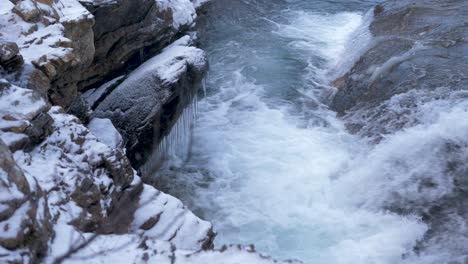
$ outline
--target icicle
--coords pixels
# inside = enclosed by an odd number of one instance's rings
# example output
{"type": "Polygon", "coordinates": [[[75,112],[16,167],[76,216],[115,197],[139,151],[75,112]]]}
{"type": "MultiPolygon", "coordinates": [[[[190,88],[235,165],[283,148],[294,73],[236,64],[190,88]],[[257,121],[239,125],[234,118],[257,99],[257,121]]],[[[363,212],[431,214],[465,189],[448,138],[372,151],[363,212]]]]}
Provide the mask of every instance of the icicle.
{"type": "Polygon", "coordinates": [[[143,175],[149,175],[164,166],[169,166],[175,162],[185,162],[189,157],[191,149],[192,132],[197,114],[198,104],[198,95],[191,95],[189,99],[192,102],[184,109],[168,135],[164,137],[154,151],[147,163],[142,167],[143,175]]]}

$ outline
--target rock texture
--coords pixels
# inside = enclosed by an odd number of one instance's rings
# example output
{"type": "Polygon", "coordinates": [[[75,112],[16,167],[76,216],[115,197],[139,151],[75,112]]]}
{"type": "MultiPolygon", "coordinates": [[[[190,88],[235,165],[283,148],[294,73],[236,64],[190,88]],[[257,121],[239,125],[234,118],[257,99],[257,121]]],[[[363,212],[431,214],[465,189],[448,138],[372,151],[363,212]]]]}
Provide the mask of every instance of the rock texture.
{"type": "Polygon", "coordinates": [[[143,146],[158,140],[168,132],[185,105],[189,103],[207,67],[203,51],[190,46],[191,38],[187,36],[181,38],[128,76],[119,77],[101,89],[87,91],[87,101],[78,96],[78,89],[102,81],[132,64],[132,58],[143,49],[142,59],[149,50],[157,52],[192,25],[196,16],[195,8],[205,1],[173,0],[128,1],[124,0],[60,0],[2,0],[0,10],[0,263],[69,263],[86,261],[92,263],[221,263],[274,263],[275,261],[262,256],[251,247],[234,246],[213,250],[214,233],[211,224],[197,217],[177,199],[143,183],[131,165],[124,147],[124,139],[134,159],[143,146]],[[125,133],[121,136],[112,123],[125,133]]]}
{"type": "Polygon", "coordinates": [[[82,80],[79,86],[83,88],[89,87],[106,79],[109,75],[113,75],[129,66],[128,63],[138,64],[146,57],[160,50],[172,42],[176,35],[187,30],[194,22],[196,14],[193,4],[187,0],[180,0],[169,2],[164,1],[132,0],[106,1],[82,0],[81,2],[95,17],[96,23],[93,29],[94,33],[96,51],[94,55],[93,64],[83,72],[82,80]]]}
{"type": "MultiPolygon", "coordinates": [[[[6,62],[1,61],[0,66],[10,72],[16,70],[15,74],[6,76],[9,80],[19,85],[34,88],[43,95],[47,95],[53,103],[66,107],[70,105],[77,93],[76,83],[80,78],[81,69],[88,67],[92,61],[94,51],[92,27],[94,23],[94,18],[85,8],[73,0],[60,1],[56,0],[21,0],[17,1],[3,1],[0,10],[0,37],[2,41],[0,46],[3,51],[8,44],[15,41],[20,53],[6,62]]],[[[16,52],[16,46],[9,51],[16,52]]]]}
{"type": "Polygon", "coordinates": [[[119,85],[97,105],[94,115],[98,117],[110,118],[124,136],[127,143],[128,156],[133,160],[135,165],[141,165],[151,153],[152,148],[147,146],[153,146],[159,143],[163,137],[167,135],[183,110],[192,100],[207,69],[207,61],[203,51],[190,46],[191,40],[190,36],[184,36],[163,50],[161,54],[154,57],[135,70],[119,85]]]}
{"type": "Polygon", "coordinates": [[[79,241],[80,233],[85,232],[97,234],[131,234],[142,239],[170,241],[175,248],[186,249],[210,248],[213,235],[210,224],[199,219],[189,211],[176,199],[141,183],[121,149],[100,142],[76,117],[67,114],[59,107],[51,107],[33,91],[9,84],[2,92],[0,107],[0,118],[3,126],[0,138],[7,140],[10,144],[0,142],[2,191],[0,228],[5,231],[0,236],[0,245],[4,248],[2,255],[4,261],[23,260],[32,260],[38,256],[58,257],[63,255],[79,241]],[[38,115],[48,116],[52,121],[42,125],[44,140],[37,145],[31,145],[29,152],[19,146],[10,138],[30,138],[26,128],[34,125],[30,122],[38,115]],[[77,237],[77,241],[66,240],[70,235],[77,237]],[[42,241],[41,247],[30,244],[42,241]],[[4,255],[5,250],[13,250],[10,254],[4,255]],[[50,248],[46,247],[47,243],[51,243],[50,248]],[[13,155],[10,149],[16,150],[13,155]],[[11,133],[19,134],[13,137],[11,133]]]}
{"type": "Polygon", "coordinates": [[[436,96],[445,97],[451,94],[449,91],[466,89],[468,81],[466,71],[468,67],[468,60],[466,55],[468,48],[467,38],[468,4],[463,1],[452,1],[448,3],[430,0],[422,1],[387,1],[374,9],[374,18],[370,26],[373,38],[367,50],[347,74],[337,79],[334,84],[339,89],[332,103],[332,108],[344,115],[350,129],[364,135],[378,138],[387,133],[415,123],[410,116],[418,102],[427,101],[436,96]]]}

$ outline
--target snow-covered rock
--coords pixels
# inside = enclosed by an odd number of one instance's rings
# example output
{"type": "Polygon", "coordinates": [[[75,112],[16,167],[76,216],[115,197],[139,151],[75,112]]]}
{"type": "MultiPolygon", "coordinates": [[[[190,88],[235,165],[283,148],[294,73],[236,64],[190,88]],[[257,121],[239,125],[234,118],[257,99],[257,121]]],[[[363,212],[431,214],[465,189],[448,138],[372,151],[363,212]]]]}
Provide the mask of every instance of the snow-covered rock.
{"type": "Polygon", "coordinates": [[[157,53],[172,42],[177,35],[191,28],[194,24],[197,16],[194,3],[189,0],[120,0],[116,1],[102,0],[80,0],[94,16],[96,21],[94,32],[96,51],[93,64],[83,72],[82,80],[79,84],[80,88],[85,88],[101,83],[110,76],[114,77],[115,73],[127,67],[129,62],[134,63],[148,58],[157,53]]]}
{"type": "Polygon", "coordinates": [[[207,69],[207,60],[203,51],[190,45],[192,39],[188,36],[184,36],[166,48],[158,55],[150,59],[135,70],[100,103],[96,107],[94,115],[101,118],[110,118],[121,132],[127,142],[128,156],[135,164],[143,164],[154,146],[168,133],[183,110],[191,101],[207,69]]]}
{"type": "Polygon", "coordinates": [[[93,118],[88,125],[88,129],[102,142],[108,146],[112,148],[123,148],[123,141],[122,137],[112,124],[111,120],[98,118],[93,118]]]}
{"type": "MultiPolygon", "coordinates": [[[[33,88],[45,95],[49,94],[50,99],[57,104],[68,106],[76,95],[76,82],[80,79],[79,72],[88,66],[92,61],[94,53],[93,35],[92,28],[94,21],[93,16],[81,5],[75,0],[40,0],[22,0],[16,1],[2,0],[2,8],[0,8],[0,41],[16,43],[19,48],[19,54],[24,61],[22,70],[17,66],[21,61],[16,60],[15,70],[20,70],[21,74],[10,75],[8,79],[21,86],[33,88]]],[[[7,70],[12,67],[1,66],[7,70]]]]}
{"type": "MultiPolygon", "coordinates": [[[[204,1],[176,0],[0,0],[0,263],[70,263],[86,261],[90,263],[257,263],[275,263],[271,259],[261,256],[251,247],[232,246],[212,251],[214,235],[211,224],[197,217],[176,198],[159,191],[152,186],[143,184],[125,154],[122,137],[109,119],[94,118],[85,126],[86,118],[79,119],[64,110],[76,103],[78,87],[104,80],[115,71],[120,70],[142,49],[153,46],[157,52],[172,42],[174,37],[194,24],[196,16],[195,10],[204,1]]],[[[109,109],[115,124],[147,125],[152,130],[156,120],[161,132],[167,133],[180,112],[190,100],[207,66],[203,51],[190,46],[191,39],[187,36],[178,40],[126,78],[120,77],[102,88],[87,92],[88,103],[105,116],[109,109]],[[124,107],[137,118],[131,123],[128,116],[117,116],[116,107],[124,107]]],[[[83,112],[90,110],[84,106],[83,112]]]]}
{"type": "Polygon", "coordinates": [[[58,106],[50,107],[35,91],[8,84],[4,80],[0,100],[0,117],[1,123],[0,138],[4,138],[12,130],[29,137],[25,132],[36,115],[46,115],[52,120],[50,130],[41,143],[17,149],[0,142],[0,154],[2,158],[0,165],[0,226],[4,231],[0,237],[0,245],[6,253],[0,257],[0,261],[25,258],[30,261],[37,255],[55,258],[67,253],[76,244],[73,237],[83,237],[83,233],[128,235],[171,242],[177,247],[193,250],[210,247],[213,236],[211,224],[198,218],[185,207],[175,198],[160,192],[150,186],[142,184],[118,143],[119,136],[109,120],[93,120],[90,125],[96,135],[83,125],[79,119],[66,113],[58,106]],[[42,247],[33,246],[40,240],[42,247]],[[40,238],[30,239],[35,233],[40,238]],[[50,243],[50,247],[44,246],[50,243]]]}

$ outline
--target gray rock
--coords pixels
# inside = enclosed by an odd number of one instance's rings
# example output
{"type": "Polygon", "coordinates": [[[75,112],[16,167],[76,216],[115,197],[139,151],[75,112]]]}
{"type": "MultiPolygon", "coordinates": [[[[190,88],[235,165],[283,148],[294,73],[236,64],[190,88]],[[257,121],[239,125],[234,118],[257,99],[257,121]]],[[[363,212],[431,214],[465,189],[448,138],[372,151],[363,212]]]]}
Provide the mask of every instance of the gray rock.
{"type": "Polygon", "coordinates": [[[24,62],[22,57],[19,53],[19,49],[16,43],[12,42],[8,42],[0,41],[0,67],[4,69],[8,72],[12,72],[16,70],[20,69],[24,62]]]}
{"type": "Polygon", "coordinates": [[[370,26],[370,31],[374,37],[369,48],[346,74],[334,82],[338,90],[331,107],[343,116],[352,131],[361,133],[366,136],[377,137],[403,127],[413,122],[408,114],[414,106],[410,99],[400,102],[401,106],[408,110],[407,114],[399,113],[390,117],[384,114],[392,114],[388,100],[398,94],[406,94],[410,91],[419,91],[427,95],[426,91],[431,92],[430,97],[438,96],[442,98],[448,96],[449,92],[437,92],[436,89],[463,90],[468,88],[468,77],[466,73],[468,66],[468,49],[466,20],[468,22],[468,3],[464,1],[452,1],[448,3],[431,0],[422,1],[388,1],[380,5],[375,9],[373,21],[370,26]]]}
{"type": "Polygon", "coordinates": [[[95,117],[109,118],[120,131],[125,140],[129,157],[136,166],[141,165],[146,159],[150,153],[152,146],[159,143],[162,138],[167,135],[184,108],[190,103],[207,69],[207,62],[204,52],[196,48],[188,46],[190,38],[185,36],[167,48],[160,54],[142,65],[129,75],[127,79],[110,93],[97,107],[94,113],[95,117]]]}
{"type": "Polygon", "coordinates": [[[109,76],[115,76],[115,72],[124,70],[133,64],[139,65],[146,58],[144,54],[148,53],[153,54],[172,42],[177,34],[186,30],[191,25],[182,25],[179,27],[174,26],[173,14],[171,9],[164,9],[159,6],[156,1],[136,0],[120,0],[118,1],[81,1],[84,6],[95,16],[96,23],[93,29],[94,31],[96,52],[94,58],[93,64],[83,72],[82,80],[79,84],[80,89],[92,86],[109,78],[109,76]]]}
{"type": "Polygon", "coordinates": [[[2,210],[0,212],[0,221],[3,221],[8,218],[12,216],[13,212],[21,206],[29,198],[30,192],[29,185],[23,173],[16,164],[12,155],[7,145],[0,139],[0,170],[1,168],[0,177],[0,188],[3,194],[10,193],[10,200],[1,200],[0,203],[2,205],[7,205],[6,209],[2,206],[2,210]]]}
{"type": "Polygon", "coordinates": [[[12,42],[6,42],[0,41],[0,64],[2,64],[10,60],[19,54],[19,49],[16,43],[12,42]]]}

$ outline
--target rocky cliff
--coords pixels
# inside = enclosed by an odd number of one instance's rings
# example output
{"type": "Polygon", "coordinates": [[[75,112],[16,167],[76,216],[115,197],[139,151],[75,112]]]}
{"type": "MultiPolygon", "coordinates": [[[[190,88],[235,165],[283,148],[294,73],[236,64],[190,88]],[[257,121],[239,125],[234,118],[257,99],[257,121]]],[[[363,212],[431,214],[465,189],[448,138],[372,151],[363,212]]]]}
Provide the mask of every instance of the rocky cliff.
{"type": "Polygon", "coordinates": [[[211,224],[195,216],[179,200],[143,183],[126,154],[137,164],[145,154],[142,147],[156,144],[171,128],[181,111],[191,100],[207,68],[204,52],[192,46],[193,38],[185,34],[195,22],[197,9],[203,1],[175,0],[170,1],[160,0],[1,0],[0,13],[0,263],[69,263],[86,261],[92,263],[112,262],[139,263],[219,263],[220,258],[225,263],[273,263],[271,259],[261,256],[251,247],[232,246],[212,251],[214,234],[211,224]]]}

